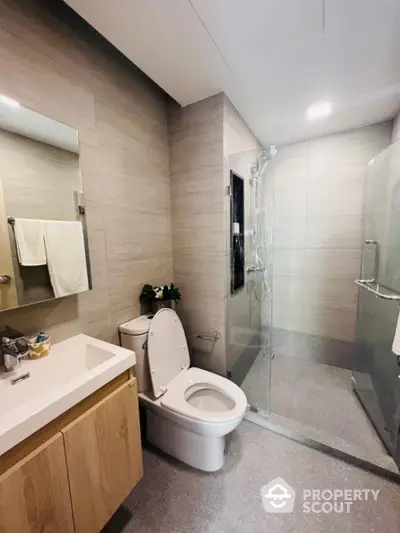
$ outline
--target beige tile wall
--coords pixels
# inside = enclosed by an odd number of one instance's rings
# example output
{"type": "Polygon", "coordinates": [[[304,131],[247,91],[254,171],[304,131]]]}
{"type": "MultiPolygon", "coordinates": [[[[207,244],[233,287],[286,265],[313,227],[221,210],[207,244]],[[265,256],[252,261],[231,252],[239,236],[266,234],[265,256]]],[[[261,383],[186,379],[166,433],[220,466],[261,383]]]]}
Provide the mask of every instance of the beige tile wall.
{"type": "Polygon", "coordinates": [[[78,129],[81,143],[82,178],[86,197],[88,226],[94,291],[76,296],[0,314],[0,324],[6,323],[28,332],[47,329],[57,341],[79,331],[117,342],[117,325],[139,314],[138,297],[143,284],[170,281],[173,275],[170,209],[169,158],[166,96],[157,86],[114,50],[60,1],[44,3],[37,0],[0,0],[0,69],[1,75],[0,92],[18,100],[24,105],[78,129]]]}
{"type": "Polygon", "coordinates": [[[172,102],[169,108],[170,165],[171,185],[174,268],[174,278],[182,293],[182,300],[177,309],[184,325],[192,352],[192,361],[198,366],[222,374],[226,373],[225,349],[226,329],[225,262],[226,253],[225,248],[223,150],[223,108],[224,96],[219,94],[183,108],[172,102]],[[196,333],[212,334],[216,330],[221,333],[221,339],[216,342],[196,339],[196,333]]]}
{"type": "Polygon", "coordinates": [[[275,191],[273,305],[273,324],[278,328],[325,336],[350,341],[354,340],[356,316],[357,291],[353,281],[359,275],[363,221],[364,193],[367,163],[390,143],[392,123],[386,122],[281,148],[273,163],[275,191]]]}
{"type": "MultiPolygon", "coordinates": [[[[250,170],[254,163],[259,144],[237,111],[226,96],[222,93],[183,108],[172,102],[169,107],[170,167],[171,175],[174,279],[181,289],[183,299],[177,309],[184,324],[191,348],[193,363],[224,375],[231,364],[227,357],[235,358],[250,340],[253,317],[259,330],[260,314],[259,309],[253,309],[247,287],[238,295],[231,297],[230,288],[229,198],[226,193],[226,187],[229,183],[229,170],[234,169],[246,178],[246,190],[249,186],[250,170]],[[196,339],[197,332],[209,334],[216,330],[221,333],[221,338],[217,343],[196,339]],[[232,324],[236,326],[234,338],[240,338],[240,350],[232,349],[232,324]],[[228,306],[232,320],[228,323],[228,306]]],[[[247,189],[246,198],[250,197],[247,189]]]]}

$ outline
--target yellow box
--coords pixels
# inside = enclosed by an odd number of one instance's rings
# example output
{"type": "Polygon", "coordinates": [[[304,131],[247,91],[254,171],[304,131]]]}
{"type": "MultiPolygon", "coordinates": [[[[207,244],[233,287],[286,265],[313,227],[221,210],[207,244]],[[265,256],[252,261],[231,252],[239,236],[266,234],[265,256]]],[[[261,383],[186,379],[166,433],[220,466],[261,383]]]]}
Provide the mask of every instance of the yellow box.
{"type": "Polygon", "coordinates": [[[29,354],[31,359],[40,359],[50,354],[51,348],[51,338],[47,337],[43,342],[36,343],[33,338],[29,344],[28,342],[29,354]]]}

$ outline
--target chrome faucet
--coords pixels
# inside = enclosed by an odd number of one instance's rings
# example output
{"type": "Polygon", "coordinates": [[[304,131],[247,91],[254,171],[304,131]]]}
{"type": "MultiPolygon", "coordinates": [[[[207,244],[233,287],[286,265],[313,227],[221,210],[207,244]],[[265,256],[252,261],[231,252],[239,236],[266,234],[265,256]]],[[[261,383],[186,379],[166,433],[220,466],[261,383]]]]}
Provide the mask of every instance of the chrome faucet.
{"type": "Polygon", "coordinates": [[[27,346],[25,341],[21,339],[12,340],[6,337],[2,337],[0,345],[0,350],[3,356],[4,361],[4,365],[7,372],[11,372],[20,366],[20,360],[27,352],[27,346]]]}
{"type": "Polygon", "coordinates": [[[11,372],[18,368],[20,364],[20,355],[17,355],[13,354],[3,351],[4,365],[7,372],[11,372]]]}

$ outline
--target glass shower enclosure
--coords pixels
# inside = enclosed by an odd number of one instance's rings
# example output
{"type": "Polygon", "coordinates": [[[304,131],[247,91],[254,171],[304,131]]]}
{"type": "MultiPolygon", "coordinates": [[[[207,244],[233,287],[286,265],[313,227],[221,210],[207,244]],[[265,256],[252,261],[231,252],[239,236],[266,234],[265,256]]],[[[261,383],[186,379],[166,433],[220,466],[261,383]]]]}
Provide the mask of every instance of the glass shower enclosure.
{"type": "MultiPolygon", "coordinates": [[[[296,357],[296,345],[293,354],[278,353],[274,359],[272,337],[277,332],[273,328],[273,300],[274,240],[273,236],[274,184],[279,158],[267,158],[267,164],[263,164],[263,153],[252,150],[227,157],[226,163],[230,178],[230,249],[244,251],[243,261],[231,257],[228,262],[228,278],[232,281],[232,273],[239,264],[244,276],[237,276],[238,283],[230,284],[230,292],[227,296],[228,324],[227,332],[228,340],[227,366],[230,378],[240,386],[246,394],[251,411],[250,419],[260,424],[278,425],[332,447],[394,471],[396,466],[383,450],[380,440],[400,468],[400,325],[398,351],[393,346],[400,308],[400,140],[383,151],[368,165],[366,177],[362,260],[358,279],[354,280],[359,288],[356,333],[356,342],[349,345],[351,360],[346,367],[304,357],[304,353],[296,357]],[[321,384],[329,382],[331,386],[328,393],[344,399],[342,405],[347,407],[346,416],[337,425],[330,423],[331,418],[337,415],[334,404],[331,411],[326,402],[318,402],[319,394],[324,394],[321,384]],[[285,402],[285,386],[290,394],[302,404],[285,402]],[[237,190],[243,197],[242,208],[237,209],[237,190]],[[366,416],[373,423],[376,433],[368,422],[366,416]],[[363,408],[353,395],[352,388],[363,408]],[[317,401],[311,402],[312,394],[317,401]]],[[[318,336],[308,336],[306,347],[314,358],[325,345],[329,348],[333,345],[318,336]]]]}
{"type": "Polygon", "coordinates": [[[400,351],[393,346],[400,308],[400,141],[396,141],[369,163],[367,174],[365,205],[364,238],[361,271],[361,278],[355,281],[359,286],[356,347],[357,351],[357,366],[353,373],[353,388],[385,446],[400,467],[400,444],[399,440],[400,422],[400,358],[394,351],[400,355],[400,351]]]}
{"type": "Polygon", "coordinates": [[[228,275],[231,281],[227,307],[228,315],[228,351],[227,360],[229,377],[241,387],[246,394],[250,408],[264,416],[268,416],[270,409],[271,351],[272,301],[272,221],[273,191],[272,180],[268,180],[269,169],[267,153],[250,150],[227,157],[226,164],[230,177],[230,245],[231,255],[228,267],[228,275]],[[258,379],[245,380],[251,367],[258,379]],[[242,249],[243,262],[237,257],[242,249]],[[243,194],[243,205],[238,197],[243,194]],[[239,268],[243,268],[243,279],[239,268]]]}

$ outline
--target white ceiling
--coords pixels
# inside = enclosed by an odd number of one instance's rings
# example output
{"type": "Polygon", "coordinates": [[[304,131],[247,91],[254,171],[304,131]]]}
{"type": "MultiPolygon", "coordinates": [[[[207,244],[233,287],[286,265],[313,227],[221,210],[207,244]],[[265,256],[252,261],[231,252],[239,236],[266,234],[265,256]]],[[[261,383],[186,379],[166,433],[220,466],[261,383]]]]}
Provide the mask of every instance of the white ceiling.
{"type": "Polygon", "coordinates": [[[75,129],[25,107],[13,107],[0,101],[0,128],[53,146],[67,150],[71,152],[79,153],[78,138],[78,133],[75,129]]]}
{"type": "Polygon", "coordinates": [[[226,92],[263,144],[280,144],[392,118],[400,106],[400,1],[395,0],[114,0],[65,0],[75,10],[183,106],[221,91],[226,92]],[[305,117],[307,106],[319,100],[331,100],[334,111],[331,117],[310,124],[305,117]]]}

